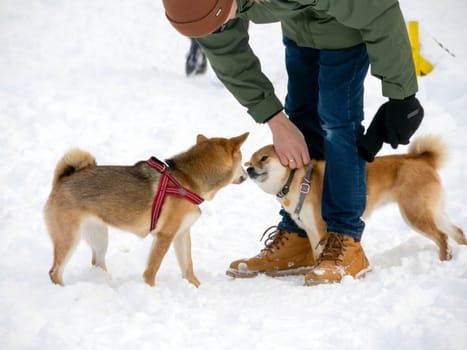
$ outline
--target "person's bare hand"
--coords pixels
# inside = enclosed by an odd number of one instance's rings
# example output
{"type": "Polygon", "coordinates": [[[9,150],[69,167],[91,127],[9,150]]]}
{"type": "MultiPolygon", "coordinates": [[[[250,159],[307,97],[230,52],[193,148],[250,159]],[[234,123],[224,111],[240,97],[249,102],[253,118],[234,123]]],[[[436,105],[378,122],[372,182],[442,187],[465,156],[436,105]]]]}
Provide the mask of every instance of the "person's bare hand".
{"type": "Polygon", "coordinates": [[[267,123],[271,130],[273,138],[273,144],[282,164],[291,168],[300,168],[309,163],[310,159],[308,149],[303,134],[286,116],[282,111],[268,121],[267,123]]]}

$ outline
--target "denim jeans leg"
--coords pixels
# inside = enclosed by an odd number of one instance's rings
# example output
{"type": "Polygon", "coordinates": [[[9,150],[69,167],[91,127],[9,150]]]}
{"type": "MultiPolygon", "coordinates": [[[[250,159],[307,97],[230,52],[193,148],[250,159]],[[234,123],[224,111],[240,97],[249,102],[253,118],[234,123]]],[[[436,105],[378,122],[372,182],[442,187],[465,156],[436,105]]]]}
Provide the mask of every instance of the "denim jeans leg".
{"type": "MultiPolygon", "coordinates": [[[[283,41],[285,48],[285,62],[288,75],[287,94],[285,101],[285,112],[289,118],[301,131],[304,135],[311,158],[320,160],[324,158],[324,141],[323,132],[321,128],[318,112],[318,82],[319,60],[319,50],[310,48],[300,47],[293,41],[284,36],[283,41]]],[[[294,232],[305,238],[306,232],[298,227],[286,211],[282,209],[280,212],[282,219],[278,226],[282,230],[290,232],[294,232]]]]}
{"type": "Polygon", "coordinates": [[[323,190],[322,215],[328,226],[328,231],[348,235],[360,241],[365,226],[361,217],[366,205],[366,163],[359,155],[356,142],[362,133],[364,80],[368,70],[369,62],[366,48],[363,44],[350,48],[338,50],[321,50],[320,55],[319,86],[319,103],[318,108],[322,126],[325,134],[325,154],[326,164],[323,190]]]}
{"type": "Polygon", "coordinates": [[[285,112],[289,118],[301,131],[305,138],[311,158],[318,160],[324,159],[324,137],[320,122],[318,111],[318,95],[319,91],[318,86],[319,61],[320,51],[312,48],[300,47],[293,41],[284,36],[282,41],[285,45],[285,59],[288,76],[287,91],[287,95],[285,101],[285,112]]]}

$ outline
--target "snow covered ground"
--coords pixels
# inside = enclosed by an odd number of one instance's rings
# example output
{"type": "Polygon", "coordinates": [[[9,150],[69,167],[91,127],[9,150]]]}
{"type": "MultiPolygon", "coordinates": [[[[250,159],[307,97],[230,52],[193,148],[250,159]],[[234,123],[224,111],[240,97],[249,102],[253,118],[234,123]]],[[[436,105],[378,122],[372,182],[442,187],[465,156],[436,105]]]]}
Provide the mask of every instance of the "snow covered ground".
{"type": "MultiPolygon", "coordinates": [[[[232,260],[255,255],[264,244],[258,241],[264,229],[278,222],[278,204],[251,182],[228,187],[202,209],[204,214],[194,227],[192,236],[195,271],[202,284],[198,290],[181,278],[173,251],[166,256],[157,277],[157,287],[151,288],[143,283],[142,275],[151,241],[111,229],[106,273],[90,266],[90,250],[81,243],[64,273],[66,288],[51,285],[47,274],[52,258],[52,247],[43,222],[42,208],[49,192],[53,170],[58,159],[69,148],[76,145],[93,153],[100,164],[130,164],[153,155],[164,159],[191,146],[197,134],[231,137],[249,130],[251,134],[243,148],[245,158],[272,139],[266,126],[255,124],[210,72],[203,76],[187,79],[184,75],[184,61],[189,42],[174,31],[164,17],[161,2],[149,0],[91,0],[69,1],[45,0],[1,0],[0,11],[0,349],[347,349],[393,349],[454,350],[467,348],[467,247],[452,243],[453,260],[440,263],[436,245],[409,229],[401,220],[397,208],[391,204],[379,210],[368,220],[363,244],[374,270],[363,281],[346,280],[340,285],[304,287],[302,277],[233,280],[223,274],[232,260]]],[[[425,121],[418,134],[437,133],[450,145],[452,158],[441,174],[447,194],[447,210],[453,222],[467,230],[467,57],[466,0],[426,1],[401,0],[407,20],[419,20],[423,55],[435,65],[434,71],[421,79],[419,97],[425,108],[425,121]]],[[[284,96],[286,79],[279,25],[251,26],[252,45],[263,62],[263,68],[276,86],[278,96],[284,96]]],[[[366,123],[383,101],[379,82],[370,76],[366,82],[366,123]]]]}

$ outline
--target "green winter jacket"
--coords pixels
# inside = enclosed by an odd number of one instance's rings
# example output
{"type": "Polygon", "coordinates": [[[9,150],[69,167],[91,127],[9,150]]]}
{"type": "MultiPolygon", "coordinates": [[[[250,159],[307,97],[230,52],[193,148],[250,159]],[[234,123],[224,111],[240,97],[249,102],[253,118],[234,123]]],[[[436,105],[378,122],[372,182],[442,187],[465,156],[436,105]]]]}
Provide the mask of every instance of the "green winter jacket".
{"type": "Polygon", "coordinates": [[[228,22],[223,31],[211,34],[199,40],[217,76],[257,122],[263,123],[283,109],[282,104],[275,94],[272,84],[262,72],[259,61],[248,44],[248,21],[255,23],[265,23],[280,22],[283,34],[294,41],[300,46],[322,49],[342,49],[365,43],[369,56],[372,74],[382,80],[382,94],[388,98],[402,99],[416,93],[418,89],[409,39],[405,23],[397,0],[236,0],[238,5],[237,18],[228,22]]]}

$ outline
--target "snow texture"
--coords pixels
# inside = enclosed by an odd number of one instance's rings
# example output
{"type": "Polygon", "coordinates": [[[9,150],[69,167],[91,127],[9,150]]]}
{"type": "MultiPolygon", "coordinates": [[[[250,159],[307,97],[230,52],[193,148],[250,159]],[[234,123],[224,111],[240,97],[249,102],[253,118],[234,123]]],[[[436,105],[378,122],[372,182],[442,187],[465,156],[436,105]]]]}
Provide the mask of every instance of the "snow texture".
{"type": "MultiPolygon", "coordinates": [[[[175,32],[166,20],[160,0],[91,0],[69,1],[45,0],[1,0],[0,10],[0,231],[0,349],[161,349],[378,349],[467,350],[467,248],[450,240],[454,259],[440,263],[435,244],[406,227],[395,205],[384,206],[369,218],[362,243],[374,270],[361,280],[346,279],[339,285],[303,287],[303,276],[272,278],[263,276],[238,281],[224,275],[231,261],[256,254],[264,245],[258,240],[264,230],[278,221],[278,203],[250,182],[226,188],[211,202],[202,206],[203,215],[192,229],[194,269],[202,284],[198,290],[182,278],[172,249],[164,259],[154,288],[144,284],[142,277],[151,241],[111,229],[106,272],[91,266],[90,248],[81,243],[64,271],[65,288],[51,284],[47,275],[52,259],[52,246],[43,221],[42,209],[49,192],[54,166],[67,149],[78,146],[92,153],[100,164],[132,164],[153,155],[163,159],[189,148],[198,135],[232,137],[247,131],[251,133],[243,148],[245,160],[259,147],[272,142],[268,127],[256,124],[219,82],[210,68],[205,75],[186,79],[183,65],[190,42],[175,32]]],[[[406,20],[419,20],[422,54],[436,67],[432,73],[419,79],[419,97],[425,108],[425,120],[417,135],[433,133],[441,136],[452,150],[449,162],[440,172],[445,187],[447,212],[454,223],[467,230],[467,61],[466,0],[426,1],[401,0],[406,20]]],[[[279,25],[250,25],[251,42],[279,96],[285,97],[286,79],[279,25]]],[[[380,82],[370,75],[366,81],[365,125],[383,101],[380,82]]],[[[385,145],[382,154],[407,151],[405,146],[394,151],[385,145]]]]}

